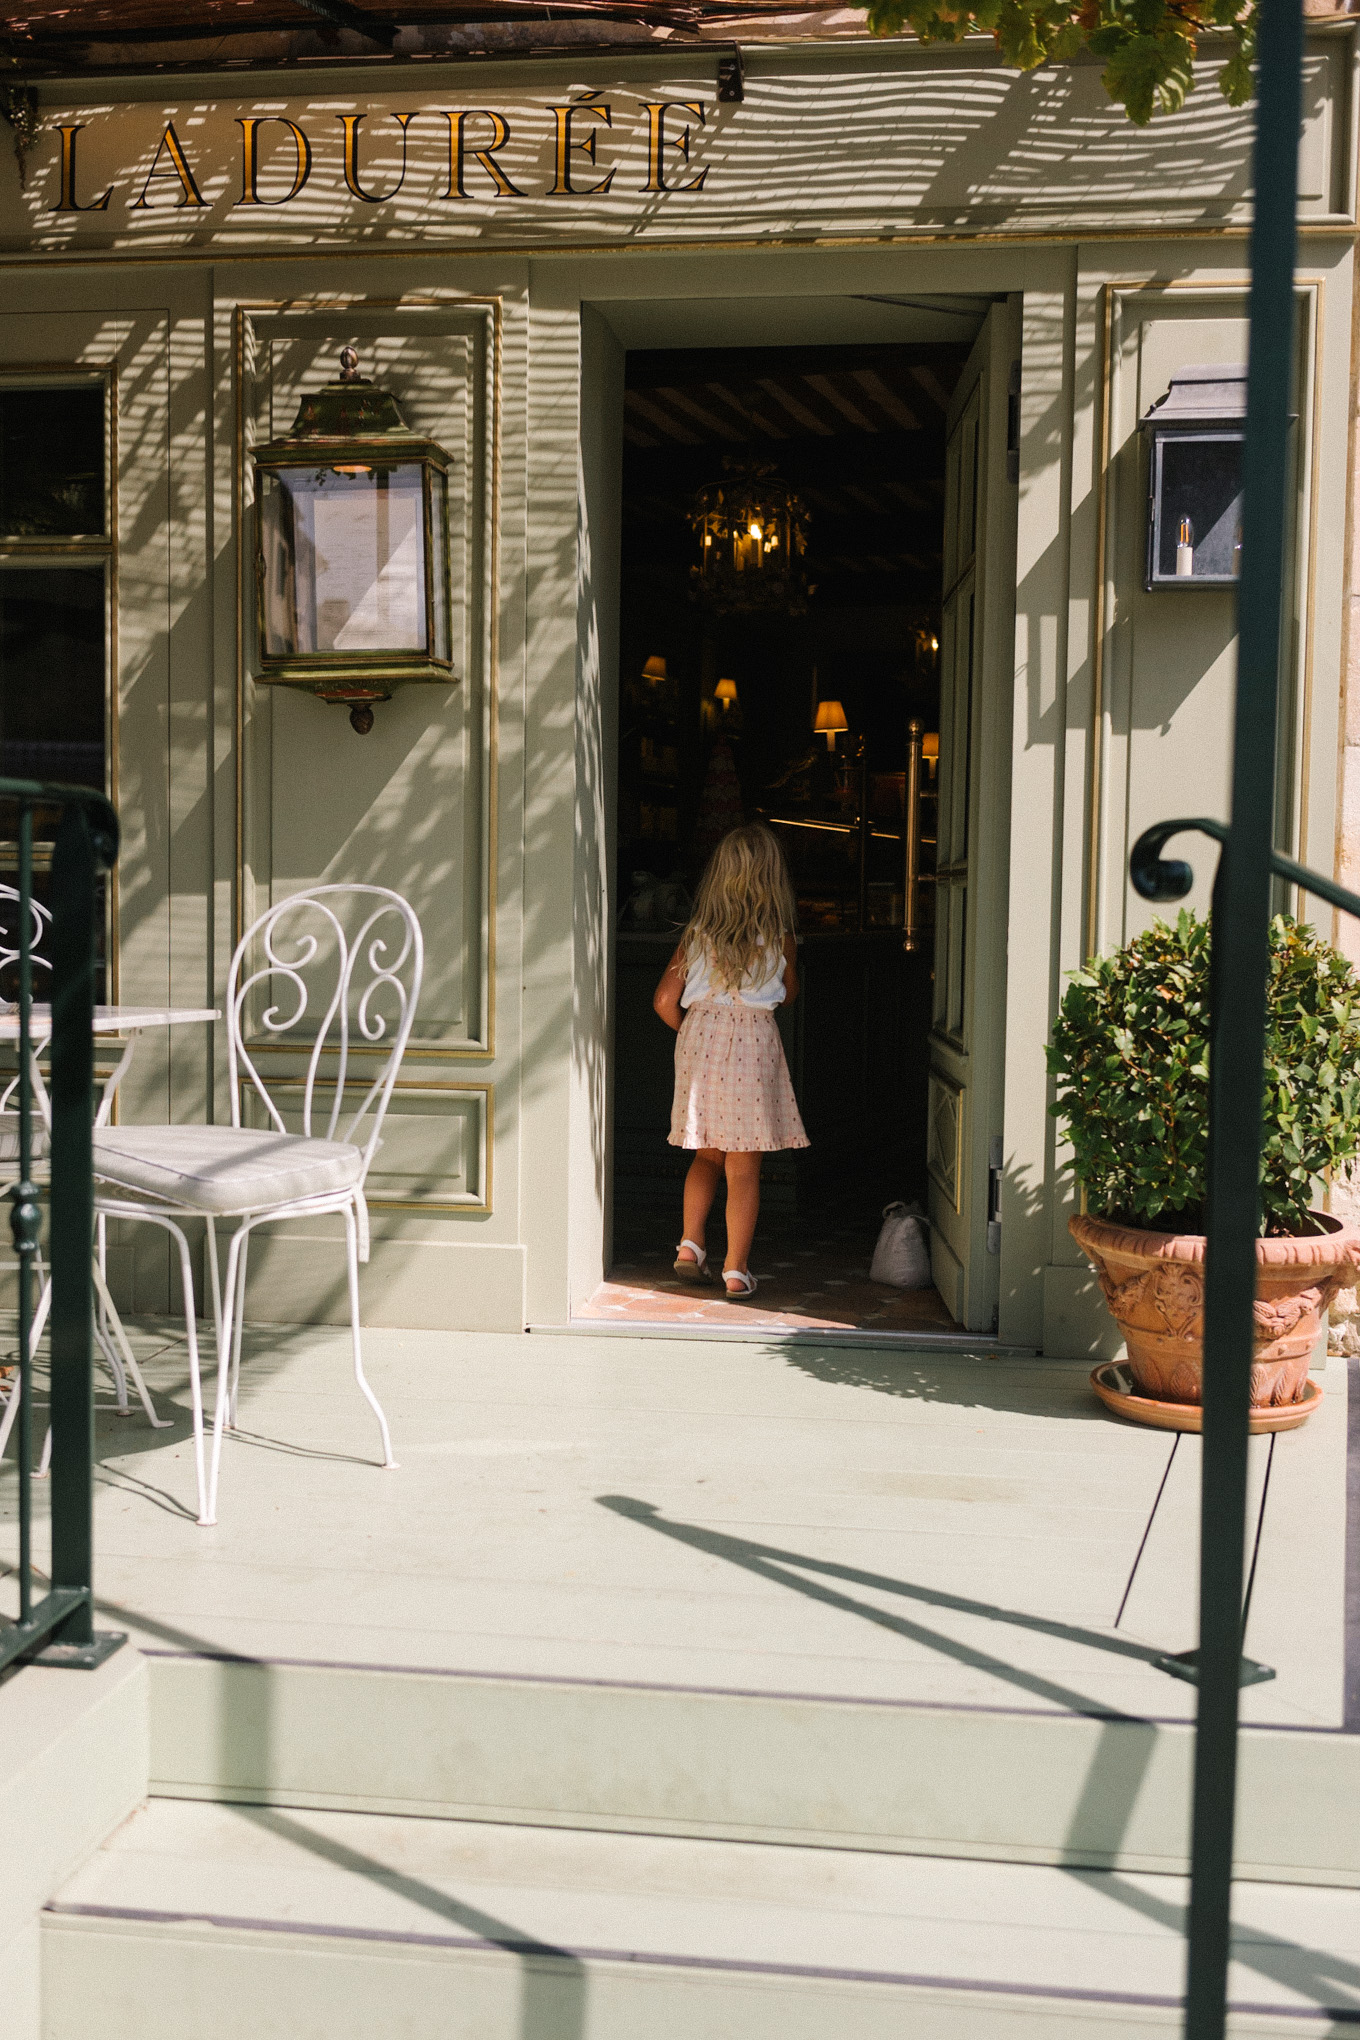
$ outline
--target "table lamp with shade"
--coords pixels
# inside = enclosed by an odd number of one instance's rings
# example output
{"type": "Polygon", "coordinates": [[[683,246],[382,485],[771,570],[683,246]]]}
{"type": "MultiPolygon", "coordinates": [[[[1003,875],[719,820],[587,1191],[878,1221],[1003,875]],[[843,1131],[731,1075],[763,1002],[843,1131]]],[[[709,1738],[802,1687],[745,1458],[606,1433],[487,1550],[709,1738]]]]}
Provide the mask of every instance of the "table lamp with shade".
{"type": "Polygon", "coordinates": [[[813,727],[815,733],[825,734],[828,752],[834,752],[837,734],[847,731],[849,727],[842,704],[837,700],[824,700],[818,704],[813,727]]]}
{"type": "Polygon", "coordinates": [[[640,683],[636,697],[647,713],[660,716],[665,722],[672,718],[675,710],[677,686],[676,678],[670,671],[665,655],[653,654],[644,661],[639,677],[640,683]]]}
{"type": "Polygon", "coordinates": [[[735,680],[729,677],[718,679],[714,691],[714,699],[722,703],[723,713],[725,714],[737,703],[738,692],[735,680]]]}

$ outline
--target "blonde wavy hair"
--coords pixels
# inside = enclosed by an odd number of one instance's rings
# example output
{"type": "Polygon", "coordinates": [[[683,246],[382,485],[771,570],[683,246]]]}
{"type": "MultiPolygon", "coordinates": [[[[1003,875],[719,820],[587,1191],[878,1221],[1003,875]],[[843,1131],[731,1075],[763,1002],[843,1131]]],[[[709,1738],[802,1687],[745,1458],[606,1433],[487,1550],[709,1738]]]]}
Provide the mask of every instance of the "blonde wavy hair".
{"type": "Polygon", "coordinates": [[[796,901],[783,851],[770,829],[762,823],[751,823],[730,831],[717,845],[700,881],[692,914],[679,944],[688,969],[701,953],[706,954],[714,987],[733,992],[763,976],[796,928],[796,901]]]}

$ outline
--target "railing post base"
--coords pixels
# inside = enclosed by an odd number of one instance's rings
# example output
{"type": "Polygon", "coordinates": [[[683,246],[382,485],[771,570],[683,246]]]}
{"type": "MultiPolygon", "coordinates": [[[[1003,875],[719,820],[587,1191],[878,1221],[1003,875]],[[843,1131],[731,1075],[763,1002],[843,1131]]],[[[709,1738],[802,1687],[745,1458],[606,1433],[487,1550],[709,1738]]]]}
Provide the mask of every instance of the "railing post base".
{"type": "Polygon", "coordinates": [[[51,1668],[94,1669],[101,1665],[129,1640],[126,1632],[96,1632],[89,1641],[69,1643],[53,1642],[35,1653],[26,1661],[34,1665],[51,1668]]]}
{"type": "MultiPolygon", "coordinates": [[[[1152,1661],[1155,1667],[1170,1675],[1195,1685],[1199,1683],[1199,1654],[1197,1648],[1179,1653],[1158,1656],[1152,1661]]],[[[1273,1680],[1277,1675],[1275,1669],[1261,1662],[1244,1656],[1240,1659],[1238,1685],[1244,1687],[1273,1680]]]]}

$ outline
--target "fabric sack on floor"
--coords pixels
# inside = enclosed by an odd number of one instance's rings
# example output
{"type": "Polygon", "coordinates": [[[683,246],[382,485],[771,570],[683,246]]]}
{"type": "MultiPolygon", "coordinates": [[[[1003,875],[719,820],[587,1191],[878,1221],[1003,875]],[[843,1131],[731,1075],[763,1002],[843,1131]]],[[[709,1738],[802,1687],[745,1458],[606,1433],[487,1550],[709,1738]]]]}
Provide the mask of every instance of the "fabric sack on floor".
{"type": "Polygon", "coordinates": [[[883,1221],[870,1268],[870,1280],[906,1289],[928,1288],[932,1281],[928,1242],[921,1208],[898,1201],[884,1208],[883,1221]]]}

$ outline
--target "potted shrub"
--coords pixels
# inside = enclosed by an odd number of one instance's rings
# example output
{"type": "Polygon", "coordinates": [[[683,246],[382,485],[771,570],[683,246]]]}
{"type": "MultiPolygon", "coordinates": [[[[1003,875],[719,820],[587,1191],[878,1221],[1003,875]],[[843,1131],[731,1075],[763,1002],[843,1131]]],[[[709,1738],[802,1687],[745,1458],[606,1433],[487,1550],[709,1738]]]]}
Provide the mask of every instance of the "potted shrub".
{"type": "MultiPolygon", "coordinates": [[[[1207,922],[1183,910],[1173,926],[1159,921],[1121,950],[1072,974],[1047,1051],[1058,1094],[1052,1110],[1065,1124],[1085,1208],[1069,1228],[1095,1270],[1112,1315],[1126,1339],[1129,1366],[1140,1396],[1178,1403],[1201,1402],[1205,1200],[1207,1184],[1210,932],[1207,922]]],[[[1272,922],[1254,1362],[1252,1404],[1278,1406],[1302,1399],[1322,1314],[1334,1292],[1355,1280],[1360,1234],[1315,1207],[1322,1179],[1360,1154],[1360,986],[1348,962],[1310,928],[1282,915],[1272,922]]]]}

